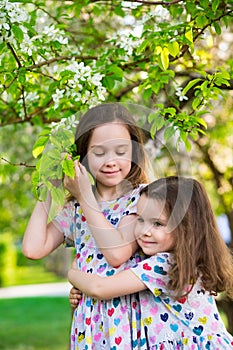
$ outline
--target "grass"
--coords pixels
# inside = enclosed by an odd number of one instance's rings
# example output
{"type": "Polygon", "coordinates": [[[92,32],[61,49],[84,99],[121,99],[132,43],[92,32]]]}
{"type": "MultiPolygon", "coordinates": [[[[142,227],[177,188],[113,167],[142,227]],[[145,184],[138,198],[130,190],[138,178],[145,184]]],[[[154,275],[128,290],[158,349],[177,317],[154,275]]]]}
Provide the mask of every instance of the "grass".
{"type": "Polygon", "coordinates": [[[67,281],[67,278],[62,278],[58,276],[54,273],[45,271],[44,267],[42,266],[20,266],[22,267],[17,267],[17,269],[15,277],[15,281],[14,285],[21,285],[30,284],[45,283],[62,282],[67,281]]]}
{"type": "Polygon", "coordinates": [[[34,297],[31,298],[0,299],[0,308],[1,312],[0,323],[0,349],[5,350],[68,350],[69,346],[69,338],[71,323],[71,310],[68,302],[68,298],[64,297],[34,297]]]}
{"type": "Polygon", "coordinates": [[[54,273],[46,271],[45,270],[43,266],[39,265],[34,265],[36,266],[18,266],[14,274],[14,278],[4,280],[4,287],[14,286],[21,285],[34,284],[60,282],[66,282],[68,278],[63,278],[58,276],[54,273]]]}

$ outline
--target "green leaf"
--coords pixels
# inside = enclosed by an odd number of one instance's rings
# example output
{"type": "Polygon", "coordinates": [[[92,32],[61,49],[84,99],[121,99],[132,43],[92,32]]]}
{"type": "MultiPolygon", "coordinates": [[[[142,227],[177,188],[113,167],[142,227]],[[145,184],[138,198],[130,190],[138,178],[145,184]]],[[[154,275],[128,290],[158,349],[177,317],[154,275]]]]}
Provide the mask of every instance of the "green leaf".
{"type": "Polygon", "coordinates": [[[185,94],[195,85],[199,82],[203,80],[199,78],[198,79],[194,79],[188,83],[184,89],[183,90],[183,95],[187,95],[185,94]]]}
{"type": "Polygon", "coordinates": [[[136,51],[137,54],[139,54],[143,52],[144,52],[148,45],[150,45],[151,40],[147,39],[148,40],[144,40],[139,46],[136,51]]]}
{"type": "Polygon", "coordinates": [[[18,25],[13,24],[11,28],[14,35],[18,42],[21,43],[23,41],[24,35],[23,31],[22,31],[18,25]]]}
{"type": "Polygon", "coordinates": [[[212,9],[214,12],[218,9],[220,2],[220,0],[212,0],[212,9]]]}
{"type": "Polygon", "coordinates": [[[88,176],[90,180],[92,186],[96,185],[95,184],[94,178],[92,176],[88,171],[88,176]]]}
{"type": "Polygon", "coordinates": [[[169,52],[167,48],[168,47],[164,47],[161,52],[161,56],[160,54],[162,65],[165,71],[168,68],[169,64],[169,52]]]}
{"type": "Polygon", "coordinates": [[[20,68],[19,73],[18,79],[19,81],[22,85],[25,84],[26,80],[26,69],[24,68],[20,68]]]}
{"type": "Polygon", "coordinates": [[[124,72],[121,68],[116,65],[111,65],[113,66],[109,67],[108,71],[113,72],[114,74],[114,76],[122,78],[124,76],[124,72]]]}
{"type": "Polygon", "coordinates": [[[55,187],[54,185],[51,189],[51,196],[53,201],[60,206],[63,206],[65,201],[65,192],[63,186],[55,187]]]}
{"type": "Polygon", "coordinates": [[[189,152],[191,151],[191,144],[188,139],[188,134],[183,132],[180,133],[180,138],[183,142],[188,153],[189,152]]]}
{"type": "Polygon", "coordinates": [[[43,136],[45,137],[39,137],[39,138],[35,143],[32,150],[32,155],[33,153],[34,158],[37,158],[43,151],[47,142],[48,142],[49,137],[43,136]]]}
{"type": "Polygon", "coordinates": [[[144,89],[143,92],[143,97],[146,101],[147,100],[151,97],[152,93],[152,89],[150,88],[146,89],[144,89]]]}
{"type": "Polygon", "coordinates": [[[161,116],[160,112],[152,112],[154,113],[150,113],[148,117],[148,121],[149,123],[153,122],[153,123],[150,129],[150,133],[152,138],[154,138],[155,133],[159,130],[165,125],[165,121],[163,117],[161,116]]]}
{"type": "Polygon", "coordinates": [[[192,107],[195,111],[196,110],[198,106],[199,106],[201,102],[199,98],[198,97],[194,98],[194,99],[192,103],[192,107]]]}
{"type": "Polygon", "coordinates": [[[200,0],[200,4],[205,10],[209,5],[209,0],[200,0]]]}
{"type": "Polygon", "coordinates": [[[207,124],[204,119],[197,117],[196,118],[196,122],[197,120],[198,124],[202,125],[206,130],[207,128],[207,124]]]}
{"type": "Polygon", "coordinates": [[[75,175],[74,163],[73,160],[71,160],[66,158],[62,160],[62,167],[64,174],[65,174],[73,179],[75,175]]]}
{"type": "Polygon", "coordinates": [[[168,50],[171,56],[172,55],[174,57],[178,56],[179,52],[180,52],[179,47],[179,45],[177,41],[171,41],[173,42],[169,42],[168,45],[168,50]]]}
{"type": "Polygon", "coordinates": [[[185,36],[188,41],[192,44],[193,44],[193,35],[192,28],[190,28],[185,32],[185,36]]]}
{"type": "Polygon", "coordinates": [[[62,151],[62,145],[60,141],[59,139],[58,141],[58,138],[52,135],[50,137],[50,142],[61,151],[62,151]]]}
{"type": "Polygon", "coordinates": [[[107,76],[106,75],[103,79],[103,84],[107,89],[108,90],[112,90],[114,88],[115,82],[114,78],[107,76]]]}
{"type": "Polygon", "coordinates": [[[221,28],[218,22],[214,22],[213,25],[217,34],[220,35],[221,33],[221,28]]]}
{"type": "Polygon", "coordinates": [[[168,141],[171,137],[175,135],[175,131],[174,126],[170,126],[166,128],[164,133],[164,137],[165,141],[168,141]]]}
{"type": "Polygon", "coordinates": [[[201,14],[197,16],[196,21],[198,27],[200,28],[204,28],[204,27],[208,22],[208,20],[206,16],[202,14],[201,14]]]}

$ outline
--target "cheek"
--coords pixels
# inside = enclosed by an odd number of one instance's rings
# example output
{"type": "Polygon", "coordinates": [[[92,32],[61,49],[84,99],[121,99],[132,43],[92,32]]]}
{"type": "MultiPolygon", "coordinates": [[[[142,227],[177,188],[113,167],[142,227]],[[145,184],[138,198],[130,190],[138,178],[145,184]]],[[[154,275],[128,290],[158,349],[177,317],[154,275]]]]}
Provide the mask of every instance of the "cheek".
{"type": "Polygon", "coordinates": [[[91,154],[89,157],[88,155],[88,165],[90,170],[93,175],[95,175],[97,173],[101,166],[102,165],[101,160],[102,159],[98,159],[94,158],[91,154]]]}
{"type": "Polygon", "coordinates": [[[131,169],[132,163],[131,164],[131,159],[126,159],[118,161],[120,162],[120,165],[123,170],[124,168],[126,172],[127,170],[127,174],[131,169]]]}
{"type": "Polygon", "coordinates": [[[138,225],[137,222],[134,230],[134,235],[135,239],[138,239],[140,237],[141,233],[140,234],[141,231],[139,227],[139,223],[138,225]]]}

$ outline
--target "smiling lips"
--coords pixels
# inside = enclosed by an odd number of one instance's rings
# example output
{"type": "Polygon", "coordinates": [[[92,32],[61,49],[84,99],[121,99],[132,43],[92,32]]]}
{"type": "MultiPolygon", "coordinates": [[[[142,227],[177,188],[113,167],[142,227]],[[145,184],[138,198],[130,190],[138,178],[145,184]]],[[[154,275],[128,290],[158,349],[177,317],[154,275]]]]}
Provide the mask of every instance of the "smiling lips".
{"type": "Polygon", "coordinates": [[[117,170],[113,171],[102,171],[103,174],[109,176],[113,176],[119,173],[120,171],[121,170],[117,170]]]}
{"type": "Polygon", "coordinates": [[[141,244],[146,245],[144,246],[155,244],[156,242],[145,241],[141,239],[140,240],[141,244]]]}

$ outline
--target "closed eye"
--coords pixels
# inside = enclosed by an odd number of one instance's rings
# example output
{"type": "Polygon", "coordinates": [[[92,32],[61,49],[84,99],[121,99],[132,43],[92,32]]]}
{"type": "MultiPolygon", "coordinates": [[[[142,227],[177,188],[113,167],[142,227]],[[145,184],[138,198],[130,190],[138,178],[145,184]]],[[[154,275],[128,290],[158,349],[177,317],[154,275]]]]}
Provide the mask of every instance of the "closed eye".
{"type": "Polygon", "coordinates": [[[104,156],[105,153],[103,152],[101,153],[94,153],[95,156],[99,157],[104,156]]]}
{"type": "Polygon", "coordinates": [[[122,156],[126,154],[126,152],[117,152],[115,153],[119,156],[122,156]]]}

